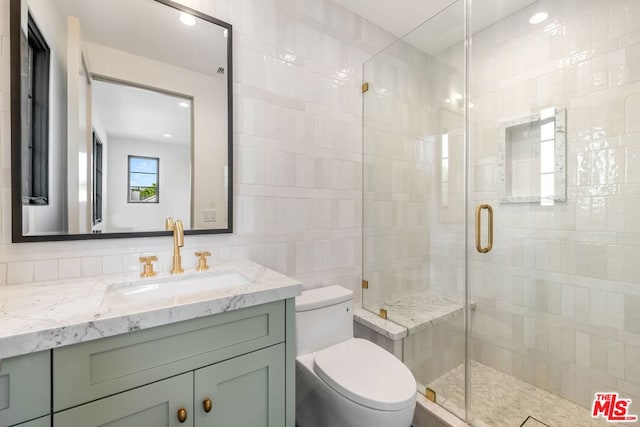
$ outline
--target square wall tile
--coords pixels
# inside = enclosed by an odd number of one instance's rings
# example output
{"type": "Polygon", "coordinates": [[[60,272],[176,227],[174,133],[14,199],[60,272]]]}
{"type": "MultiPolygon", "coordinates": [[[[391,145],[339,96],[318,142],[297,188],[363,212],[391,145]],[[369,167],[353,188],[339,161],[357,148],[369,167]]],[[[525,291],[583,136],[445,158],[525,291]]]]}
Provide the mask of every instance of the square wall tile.
{"type": "Polygon", "coordinates": [[[72,278],[76,278],[81,276],[81,264],[82,266],[81,258],[64,258],[58,260],[59,279],[63,279],[72,278]]]}
{"type": "Polygon", "coordinates": [[[122,262],[122,255],[110,255],[102,257],[102,270],[103,274],[115,274],[122,273],[123,269],[122,262]]]}
{"type": "Polygon", "coordinates": [[[100,275],[102,274],[102,264],[103,262],[102,257],[96,256],[91,257],[82,257],[81,272],[82,276],[86,277],[100,275]]]}
{"type": "Polygon", "coordinates": [[[11,262],[7,264],[7,284],[14,284],[29,283],[33,281],[34,273],[34,261],[22,261],[20,262],[11,262]]]}
{"type": "Polygon", "coordinates": [[[41,261],[34,261],[34,281],[58,280],[58,260],[43,260],[41,261]]]}

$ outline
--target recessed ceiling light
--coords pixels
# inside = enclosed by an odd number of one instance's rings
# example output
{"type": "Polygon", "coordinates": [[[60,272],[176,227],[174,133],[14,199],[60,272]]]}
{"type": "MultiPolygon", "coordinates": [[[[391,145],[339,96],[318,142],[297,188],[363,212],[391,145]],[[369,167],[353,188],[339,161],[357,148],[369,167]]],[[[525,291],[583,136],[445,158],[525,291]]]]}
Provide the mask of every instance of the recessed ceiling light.
{"type": "Polygon", "coordinates": [[[223,34],[224,38],[228,38],[228,29],[224,29],[223,34]]]}
{"type": "Polygon", "coordinates": [[[171,138],[172,136],[171,134],[165,133],[163,136],[166,138],[171,138]]]}
{"type": "Polygon", "coordinates": [[[535,14],[529,19],[530,23],[535,25],[544,22],[549,17],[548,13],[544,12],[539,12],[535,14]]]}
{"type": "Polygon", "coordinates": [[[188,26],[193,26],[197,23],[195,17],[189,14],[185,13],[181,13],[180,16],[180,21],[184,24],[188,26]]]}
{"type": "Polygon", "coordinates": [[[186,102],[180,102],[178,105],[183,108],[188,108],[189,106],[190,105],[186,102]]]}

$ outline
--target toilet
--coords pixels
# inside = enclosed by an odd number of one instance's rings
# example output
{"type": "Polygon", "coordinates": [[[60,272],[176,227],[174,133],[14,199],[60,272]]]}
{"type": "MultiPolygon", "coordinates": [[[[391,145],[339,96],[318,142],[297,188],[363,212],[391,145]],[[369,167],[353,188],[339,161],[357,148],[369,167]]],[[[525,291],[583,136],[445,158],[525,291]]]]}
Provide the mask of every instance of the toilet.
{"type": "Polygon", "coordinates": [[[296,370],[296,424],[301,427],[411,427],[416,398],[416,382],[408,368],[393,355],[369,341],[353,337],[353,292],[339,286],[331,286],[304,292],[296,300],[296,327],[297,347],[296,370]]]}

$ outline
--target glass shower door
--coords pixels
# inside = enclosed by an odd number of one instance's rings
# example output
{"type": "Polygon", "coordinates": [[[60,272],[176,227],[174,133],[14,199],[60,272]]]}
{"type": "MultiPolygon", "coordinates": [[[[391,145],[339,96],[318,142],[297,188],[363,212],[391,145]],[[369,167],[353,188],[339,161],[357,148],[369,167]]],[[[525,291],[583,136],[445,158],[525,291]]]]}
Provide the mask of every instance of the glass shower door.
{"type": "Polygon", "coordinates": [[[464,329],[465,240],[464,139],[464,2],[459,0],[364,63],[363,126],[363,277],[369,284],[363,293],[363,308],[405,329],[407,335],[403,341],[402,358],[415,376],[422,394],[428,387],[436,392],[438,403],[448,402],[450,410],[464,419],[464,380],[458,388],[445,389],[432,384],[449,370],[464,373],[465,338],[464,329]]]}
{"type": "Polygon", "coordinates": [[[597,411],[598,418],[591,417],[595,393],[619,393],[620,398],[631,399],[630,414],[640,414],[640,275],[639,204],[640,164],[640,79],[639,6],[637,2],[606,0],[522,2],[517,10],[493,9],[495,16],[488,18],[492,0],[474,0],[470,9],[469,91],[468,198],[468,270],[470,309],[468,390],[470,423],[480,426],[606,426],[606,410],[597,411]],[[489,208],[493,209],[493,228],[491,233],[489,208]],[[492,239],[492,250],[484,251],[492,239]]]}

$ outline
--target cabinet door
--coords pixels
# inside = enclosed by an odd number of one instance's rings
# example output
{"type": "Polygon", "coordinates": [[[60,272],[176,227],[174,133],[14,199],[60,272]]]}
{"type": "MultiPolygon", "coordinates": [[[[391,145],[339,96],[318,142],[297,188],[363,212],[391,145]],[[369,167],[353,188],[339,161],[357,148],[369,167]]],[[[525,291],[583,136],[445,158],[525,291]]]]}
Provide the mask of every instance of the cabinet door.
{"type": "Polygon", "coordinates": [[[54,414],[53,427],[101,427],[193,427],[193,372],[184,374],[102,399],[71,409],[54,414]],[[183,422],[178,421],[178,412],[181,408],[187,411],[187,419],[183,422]]]}
{"type": "Polygon", "coordinates": [[[51,405],[51,366],[50,351],[43,351],[10,358],[1,361],[0,368],[0,427],[8,426],[47,415],[50,411],[51,405]]]}
{"type": "Polygon", "coordinates": [[[285,382],[284,359],[284,344],[279,344],[274,346],[231,359],[196,371],[195,376],[195,401],[194,406],[195,426],[236,427],[242,426],[261,427],[281,427],[285,425],[285,382]],[[208,398],[212,403],[212,408],[209,413],[205,412],[203,402],[208,398]]]}

